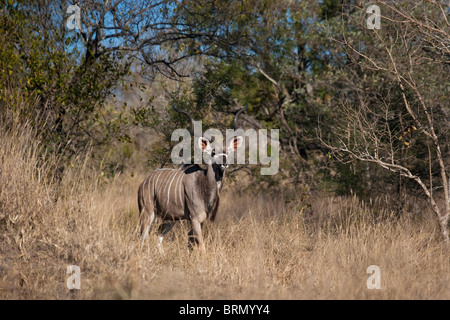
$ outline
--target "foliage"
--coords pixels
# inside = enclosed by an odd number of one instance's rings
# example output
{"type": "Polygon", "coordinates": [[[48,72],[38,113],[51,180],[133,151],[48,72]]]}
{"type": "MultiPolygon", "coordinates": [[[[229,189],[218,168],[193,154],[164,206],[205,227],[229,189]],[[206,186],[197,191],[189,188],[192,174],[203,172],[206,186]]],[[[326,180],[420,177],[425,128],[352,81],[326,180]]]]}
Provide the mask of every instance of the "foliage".
{"type": "Polygon", "coordinates": [[[440,1],[406,1],[400,5],[379,1],[383,15],[381,30],[368,30],[366,5],[355,1],[278,1],[256,0],[234,1],[189,0],[177,1],[108,1],[86,0],[81,2],[81,29],[71,31],[65,26],[67,2],[49,1],[45,7],[38,1],[1,1],[0,30],[0,105],[20,113],[19,122],[28,122],[40,131],[46,150],[61,156],[57,172],[63,172],[77,154],[88,154],[110,175],[126,169],[126,161],[139,151],[135,142],[143,135],[145,161],[149,167],[168,166],[172,146],[171,135],[174,129],[188,126],[187,118],[170,110],[172,105],[192,113],[195,119],[203,121],[203,130],[212,127],[223,129],[231,127],[234,112],[246,103],[250,106],[239,122],[245,128],[280,129],[280,173],[272,177],[259,176],[255,167],[243,166],[260,188],[283,192],[288,200],[305,199],[315,192],[357,193],[362,199],[389,193],[400,208],[407,193],[419,196],[442,193],[448,186],[448,93],[449,89],[448,8],[440,1]],[[166,102],[156,101],[155,82],[161,86],[166,102]],[[26,109],[15,106],[18,97],[29,102],[26,109]],[[421,178],[419,186],[411,177],[421,178]]]}
{"type": "Polygon", "coordinates": [[[38,100],[38,104],[29,103],[29,108],[20,108],[22,122],[31,120],[34,127],[39,128],[43,142],[50,152],[61,155],[60,171],[78,153],[86,152],[91,146],[101,146],[118,137],[127,139],[125,133],[120,130],[126,120],[121,113],[107,107],[105,103],[120,83],[128,73],[129,63],[123,54],[114,52],[96,57],[89,47],[80,48],[78,35],[74,32],[70,32],[65,28],[64,17],[58,15],[64,8],[62,3],[50,1],[48,6],[40,6],[38,2],[19,1],[14,3],[10,1],[2,1],[1,46],[1,68],[0,101],[5,107],[15,109],[14,102],[19,95],[27,102],[38,100]]]}

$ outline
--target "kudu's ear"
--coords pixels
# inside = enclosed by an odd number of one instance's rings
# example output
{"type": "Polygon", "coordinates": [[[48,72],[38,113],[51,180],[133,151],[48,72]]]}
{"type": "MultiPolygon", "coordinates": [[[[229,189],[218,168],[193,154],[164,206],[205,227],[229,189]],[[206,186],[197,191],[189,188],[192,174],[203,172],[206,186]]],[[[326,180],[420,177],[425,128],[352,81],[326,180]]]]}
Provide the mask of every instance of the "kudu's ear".
{"type": "Polygon", "coordinates": [[[237,149],[241,147],[243,142],[243,137],[239,136],[235,137],[234,138],[234,139],[230,141],[227,152],[230,152],[237,149]]]}
{"type": "Polygon", "coordinates": [[[212,146],[209,140],[203,137],[200,137],[198,140],[198,145],[200,149],[204,152],[211,153],[212,151],[212,146]]]}

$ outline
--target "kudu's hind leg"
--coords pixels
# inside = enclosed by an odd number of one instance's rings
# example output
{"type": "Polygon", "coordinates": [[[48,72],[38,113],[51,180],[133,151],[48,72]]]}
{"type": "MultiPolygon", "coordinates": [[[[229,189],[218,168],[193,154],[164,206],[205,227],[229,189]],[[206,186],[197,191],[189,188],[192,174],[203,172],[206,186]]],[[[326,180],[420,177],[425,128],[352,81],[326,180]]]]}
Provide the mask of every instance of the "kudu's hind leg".
{"type": "Polygon", "coordinates": [[[147,237],[149,233],[152,224],[155,218],[155,213],[152,207],[151,214],[150,211],[145,207],[143,207],[140,212],[139,221],[139,235],[141,239],[141,248],[143,247],[145,240],[147,237]]]}
{"type": "Polygon", "coordinates": [[[142,237],[141,249],[143,247],[145,240],[146,239],[148,235],[152,224],[155,218],[155,214],[153,211],[151,215],[150,214],[150,219],[147,226],[143,232],[142,237]]]}
{"type": "Polygon", "coordinates": [[[162,242],[164,237],[173,227],[175,223],[174,221],[164,221],[160,227],[160,233],[159,240],[157,244],[157,246],[159,253],[163,254],[164,252],[162,246],[162,242]]]}

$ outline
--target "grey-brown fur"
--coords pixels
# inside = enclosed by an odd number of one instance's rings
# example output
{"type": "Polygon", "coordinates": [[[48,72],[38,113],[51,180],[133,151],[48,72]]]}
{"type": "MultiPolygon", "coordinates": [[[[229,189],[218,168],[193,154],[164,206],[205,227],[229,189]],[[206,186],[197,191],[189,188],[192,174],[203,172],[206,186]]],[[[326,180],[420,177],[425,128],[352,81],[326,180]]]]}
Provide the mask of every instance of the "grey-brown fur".
{"type": "MultiPolygon", "coordinates": [[[[195,224],[202,224],[208,218],[214,220],[218,208],[219,200],[219,193],[223,185],[223,181],[224,175],[216,165],[212,164],[203,169],[197,165],[185,166],[179,169],[159,169],[152,172],[143,182],[140,186],[138,192],[138,202],[140,214],[139,227],[139,231],[144,241],[148,231],[146,231],[151,224],[153,214],[159,217],[163,220],[174,221],[184,219],[190,220],[195,224]],[[220,182],[220,189],[217,183],[220,182]]],[[[193,230],[199,244],[202,245],[201,234],[197,234],[193,225],[193,230]]]]}
{"type": "MultiPolygon", "coordinates": [[[[149,232],[150,227],[156,216],[160,217],[163,221],[160,230],[160,237],[158,247],[161,252],[161,243],[164,236],[172,228],[175,221],[185,219],[191,221],[192,229],[189,233],[190,237],[190,243],[197,242],[201,250],[205,251],[201,228],[206,219],[214,220],[219,206],[219,194],[223,186],[228,155],[242,144],[242,137],[235,137],[223,154],[222,146],[216,145],[212,148],[212,141],[200,136],[197,143],[203,152],[211,156],[211,163],[206,165],[185,165],[178,169],[159,169],[152,172],[142,183],[138,191],[138,202],[140,214],[139,221],[139,232],[143,244],[149,232]]],[[[178,112],[186,114],[193,124],[193,118],[186,112],[174,109],[178,112]]],[[[235,125],[238,115],[245,109],[241,109],[235,116],[235,125]]]]}

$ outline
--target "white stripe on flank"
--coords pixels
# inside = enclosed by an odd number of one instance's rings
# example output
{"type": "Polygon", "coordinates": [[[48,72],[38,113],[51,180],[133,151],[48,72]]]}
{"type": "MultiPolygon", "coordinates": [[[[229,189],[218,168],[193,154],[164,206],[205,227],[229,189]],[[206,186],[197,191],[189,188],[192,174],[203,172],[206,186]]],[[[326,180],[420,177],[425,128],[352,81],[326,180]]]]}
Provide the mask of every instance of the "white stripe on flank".
{"type": "Polygon", "coordinates": [[[176,181],[173,189],[174,193],[174,200],[176,204],[177,206],[178,204],[178,203],[176,195],[177,186],[179,181],[178,176],[178,172],[176,172],[174,176],[176,179],[176,181]]]}
{"type": "Polygon", "coordinates": [[[177,193],[179,182],[179,172],[175,172],[176,182],[174,186],[174,194],[176,203],[178,206],[177,193]]]}
{"type": "Polygon", "coordinates": [[[148,180],[148,177],[147,180],[146,178],[142,184],[142,204],[145,208],[146,207],[145,202],[145,185],[148,180]]]}
{"type": "Polygon", "coordinates": [[[154,187],[154,191],[157,195],[157,191],[156,189],[158,186],[158,182],[160,175],[161,177],[161,173],[160,169],[157,170],[158,172],[159,173],[157,178],[155,182],[153,183],[154,187]]]}
{"type": "Polygon", "coordinates": [[[167,197],[166,206],[168,206],[170,197],[170,189],[173,181],[176,176],[176,172],[174,175],[172,172],[173,177],[168,187],[168,192],[167,197]]]}
{"type": "Polygon", "coordinates": [[[181,171],[180,180],[179,178],[180,182],[178,189],[178,193],[181,207],[183,205],[182,196],[182,188],[183,184],[182,183],[184,176],[184,171],[181,171]]]}
{"type": "Polygon", "coordinates": [[[167,173],[167,170],[165,169],[161,169],[161,175],[159,176],[163,176],[161,182],[160,181],[159,186],[157,185],[156,184],[156,188],[159,188],[156,191],[157,196],[159,196],[164,189],[164,188],[166,184],[166,178],[165,173],[167,173]]]}
{"type": "Polygon", "coordinates": [[[163,170],[165,174],[163,177],[162,183],[161,181],[162,186],[159,191],[159,195],[164,193],[165,187],[166,189],[167,183],[169,181],[167,181],[169,177],[168,176],[168,170],[164,169],[166,170],[163,170]]]}
{"type": "Polygon", "coordinates": [[[152,184],[150,180],[154,180],[153,179],[154,174],[153,174],[147,179],[149,180],[148,183],[149,181],[148,186],[148,191],[149,205],[152,203],[151,192],[151,190],[152,184]]]}
{"type": "Polygon", "coordinates": [[[180,191],[182,183],[182,180],[184,175],[184,171],[180,171],[178,174],[177,182],[175,190],[175,198],[178,191],[178,198],[177,203],[178,205],[178,199],[180,203],[179,205],[182,205],[182,200],[180,195],[180,191]]]}

